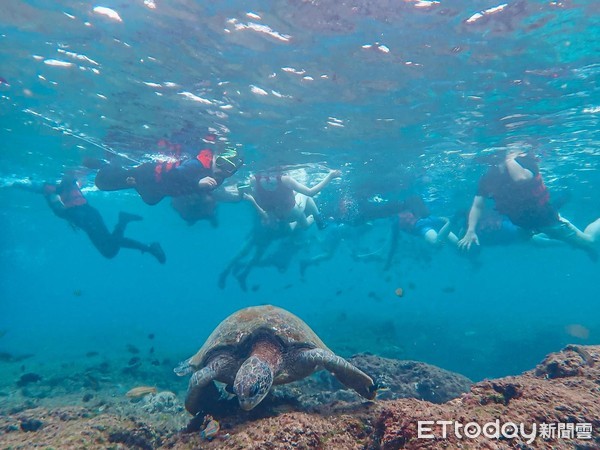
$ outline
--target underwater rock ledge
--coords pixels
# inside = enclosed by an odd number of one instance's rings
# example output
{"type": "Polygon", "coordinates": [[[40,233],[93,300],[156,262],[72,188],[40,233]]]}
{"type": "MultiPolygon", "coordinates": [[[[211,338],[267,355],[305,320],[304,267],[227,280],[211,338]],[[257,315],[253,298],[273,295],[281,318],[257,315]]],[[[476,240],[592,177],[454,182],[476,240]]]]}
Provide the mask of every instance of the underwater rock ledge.
{"type": "Polygon", "coordinates": [[[37,408],[0,415],[0,448],[23,449],[35,447],[66,449],[126,449],[292,449],[428,449],[466,448],[475,449],[551,449],[600,449],[600,346],[572,346],[548,355],[536,368],[520,375],[474,383],[469,392],[445,403],[437,404],[414,399],[380,400],[358,405],[337,401],[316,413],[289,411],[274,416],[249,419],[241,413],[221,420],[221,429],[212,441],[204,440],[199,433],[182,433],[159,421],[146,420],[142,410],[137,414],[106,410],[101,413],[93,413],[85,407],[37,408]],[[418,420],[429,421],[457,421],[463,424],[475,422],[481,425],[499,420],[500,424],[511,422],[525,424],[529,431],[532,424],[591,424],[593,430],[589,436],[577,435],[572,438],[537,438],[529,444],[524,437],[496,440],[481,436],[470,439],[460,439],[451,432],[442,438],[440,426],[432,428],[435,439],[418,438],[418,420]]]}

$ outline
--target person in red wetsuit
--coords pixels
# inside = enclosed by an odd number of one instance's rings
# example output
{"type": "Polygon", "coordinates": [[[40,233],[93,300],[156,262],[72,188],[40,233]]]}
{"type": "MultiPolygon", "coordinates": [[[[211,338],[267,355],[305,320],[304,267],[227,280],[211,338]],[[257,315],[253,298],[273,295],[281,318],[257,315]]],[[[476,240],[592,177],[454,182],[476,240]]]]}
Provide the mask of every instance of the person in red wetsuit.
{"type": "Polygon", "coordinates": [[[309,188],[288,175],[271,175],[259,174],[255,175],[253,194],[244,194],[244,198],[250,201],[257,210],[265,223],[274,222],[282,222],[294,224],[300,228],[308,228],[314,221],[321,230],[325,225],[320,215],[318,208],[312,197],[318,193],[335,178],[340,177],[341,173],[337,170],[331,170],[322,181],[309,188]]]}
{"type": "Polygon", "coordinates": [[[49,206],[55,215],[67,221],[75,230],[80,229],[85,232],[97,250],[105,257],[110,259],[116,256],[121,248],[137,249],[143,253],[148,252],[162,264],[166,263],[166,255],[158,242],[147,245],[135,240],[123,236],[129,222],[142,220],[141,216],[123,212],[119,213],[119,220],[112,233],[108,229],[99,211],[90,205],[81,190],[76,178],[70,175],[65,175],[59,183],[34,183],[30,181],[16,182],[13,187],[44,195],[49,206]]]}
{"type": "Polygon", "coordinates": [[[493,198],[497,212],[508,217],[513,224],[533,233],[543,233],[552,239],[563,241],[576,248],[583,249],[595,260],[597,259],[597,250],[595,246],[600,240],[600,219],[595,220],[582,231],[558,213],[551,203],[549,192],[543,181],[534,155],[510,149],[499,163],[493,166],[480,180],[478,190],[469,213],[467,230],[464,236],[458,243],[459,248],[469,250],[474,244],[479,245],[476,227],[482,215],[486,198],[493,198]]]}

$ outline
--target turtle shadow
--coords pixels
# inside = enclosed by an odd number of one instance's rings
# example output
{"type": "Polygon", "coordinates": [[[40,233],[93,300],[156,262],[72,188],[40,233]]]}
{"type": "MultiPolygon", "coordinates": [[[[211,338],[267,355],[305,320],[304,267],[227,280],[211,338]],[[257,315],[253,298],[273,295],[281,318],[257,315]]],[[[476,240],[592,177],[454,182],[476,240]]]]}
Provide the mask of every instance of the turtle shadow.
{"type": "Polygon", "coordinates": [[[284,413],[297,412],[325,415],[333,413],[353,413],[359,409],[368,408],[372,402],[366,401],[350,391],[344,391],[348,394],[342,399],[335,396],[335,391],[339,392],[343,390],[343,386],[333,379],[334,387],[331,392],[327,390],[316,398],[312,398],[309,402],[305,397],[297,395],[297,391],[289,390],[289,386],[295,386],[296,389],[304,387],[305,383],[299,382],[291,383],[286,387],[278,386],[266,396],[264,400],[250,411],[245,411],[240,408],[237,398],[229,393],[225,388],[213,382],[203,390],[202,395],[197,401],[203,405],[201,410],[192,418],[182,432],[187,433],[194,433],[200,431],[205,422],[205,418],[208,414],[221,423],[222,428],[229,428],[237,425],[271,417],[275,417],[284,413]]]}

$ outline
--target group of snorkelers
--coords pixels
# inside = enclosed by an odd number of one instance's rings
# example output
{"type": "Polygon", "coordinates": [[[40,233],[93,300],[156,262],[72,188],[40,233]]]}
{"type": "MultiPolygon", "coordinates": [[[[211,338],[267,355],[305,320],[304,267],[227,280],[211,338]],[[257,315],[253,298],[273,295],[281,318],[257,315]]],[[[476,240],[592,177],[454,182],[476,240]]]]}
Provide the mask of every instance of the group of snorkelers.
{"type": "MultiPolygon", "coordinates": [[[[463,229],[452,229],[458,220],[432,215],[420,195],[383,202],[360,202],[353,198],[341,200],[336,216],[325,220],[313,198],[334,179],[342,176],[340,171],[332,170],[319,182],[310,187],[283,171],[255,173],[245,186],[224,186],[224,182],[235,174],[244,164],[240,151],[231,147],[219,152],[205,147],[192,154],[171,157],[165,161],[150,161],[129,168],[103,160],[89,159],[84,162],[86,168],[96,170],[95,185],[101,191],[135,190],[147,205],[156,205],[167,197],[171,197],[171,206],[189,225],[201,220],[207,220],[216,226],[216,207],[218,203],[248,201],[256,212],[257,220],[239,253],[232,258],[219,277],[219,286],[223,288],[230,273],[235,275],[242,288],[246,289],[246,278],[252,269],[266,263],[266,253],[270,244],[278,240],[289,246],[299,246],[297,237],[313,224],[320,230],[328,228],[329,241],[323,252],[301,262],[301,270],[331,258],[341,241],[354,239],[353,231],[377,219],[392,218],[392,236],[385,264],[386,269],[392,265],[401,232],[419,237],[432,246],[450,245],[465,252],[486,244],[520,242],[562,242],[586,252],[592,259],[597,260],[597,244],[600,240],[600,219],[595,220],[582,231],[560,215],[541,176],[536,157],[530,153],[512,149],[495,155],[488,171],[481,179],[470,210],[465,214],[463,229]],[[494,200],[495,209],[488,209],[485,204],[486,197],[494,200]]],[[[166,255],[159,243],[144,244],[124,236],[127,223],[143,219],[137,215],[121,212],[115,229],[110,233],[99,212],[91,206],[83,194],[77,177],[71,173],[63,176],[59,182],[36,183],[31,181],[16,182],[14,186],[42,194],[55,215],[67,221],[73,228],[83,230],[103,257],[112,258],[123,248],[137,249],[154,257],[163,265],[166,261],[166,255]]],[[[294,251],[289,247],[280,252],[288,258],[278,258],[275,264],[281,270],[285,270],[294,251]]]]}

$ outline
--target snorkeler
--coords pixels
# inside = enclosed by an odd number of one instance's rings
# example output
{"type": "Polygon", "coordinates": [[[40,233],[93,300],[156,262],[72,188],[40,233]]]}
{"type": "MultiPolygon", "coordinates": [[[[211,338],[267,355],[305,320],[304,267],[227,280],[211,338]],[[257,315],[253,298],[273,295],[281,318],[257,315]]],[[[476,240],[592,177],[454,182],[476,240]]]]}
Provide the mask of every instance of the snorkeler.
{"type": "MultiPolygon", "coordinates": [[[[102,164],[94,181],[99,190],[112,191],[134,188],[146,204],[153,205],[158,203],[166,196],[174,197],[197,194],[204,194],[213,190],[222,184],[225,179],[233,175],[243,165],[243,161],[236,149],[228,149],[218,155],[213,153],[210,149],[201,149],[195,157],[162,163],[150,162],[128,169],[112,164],[102,164]]],[[[173,205],[183,216],[188,212],[184,210],[187,206],[184,201],[184,205],[173,205]]]]}
{"type": "Polygon", "coordinates": [[[380,259],[379,253],[381,249],[373,250],[369,249],[365,251],[361,243],[366,235],[372,228],[372,222],[381,219],[385,219],[397,215],[402,207],[403,203],[397,200],[385,198],[378,194],[368,196],[358,195],[354,192],[350,193],[346,192],[333,206],[329,220],[329,225],[322,238],[318,238],[319,253],[300,261],[300,273],[304,277],[306,271],[309,267],[318,265],[333,258],[338,250],[342,242],[346,243],[352,257],[355,261],[374,260],[380,259]]]}
{"type": "Polygon", "coordinates": [[[392,222],[392,234],[390,246],[384,270],[389,269],[391,265],[398,246],[399,232],[403,231],[409,234],[422,237],[428,244],[438,247],[447,242],[457,246],[458,238],[450,229],[451,223],[448,218],[431,215],[422,198],[416,195],[407,198],[400,209],[396,219],[392,222]]]}
{"type": "Polygon", "coordinates": [[[233,257],[219,276],[218,285],[221,290],[225,287],[227,279],[232,272],[235,276],[242,290],[247,291],[247,277],[254,268],[259,266],[263,257],[272,243],[276,240],[291,236],[293,229],[286,223],[280,222],[266,225],[261,220],[256,220],[253,227],[239,252],[233,257]],[[252,255],[247,261],[246,258],[252,253],[252,255]]]}
{"type": "Polygon", "coordinates": [[[45,199],[55,215],[65,220],[75,229],[81,229],[86,233],[97,250],[105,257],[110,259],[116,256],[121,248],[139,249],[142,253],[148,252],[162,264],[166,263],[166,256],[159,243],[153,243],[149,245],[124,237],[125,229],[129,222],[142,220],[142,216],[121,212],[119,216],[119,221],[111,234],[98,210],[91,206],[85,198],[75,177],[70,175],[65,175],[58,184],[52,183],[33,183],[29,181],[13,183],[13,187],[45,195],[45,199]]]}
{"type": "Polygon", "coordinates": [[[250,201],[258,212],[264,223],[281,222],[293,224],[300,228],[308,228],[314,221],[321,230],[326,226],[312,197],[317,194],[334,179],[341,176],[341,171],[332,169],[322,181],[309,188],[288,175],[273,175],[255,174],[254,179],[254,188],[252,194],[244,194],[244,198],[250,201]]]}
{"type": "Polygon", "coordinates": [[[509,149],[488,171],[480,180],[478,190],[469,213],[468,226],[464,236],[458,243],[459,248],[467,250],[480,243],[476,230],[485,206],[485,198],[492,198],[499,213],[507,216],[512,223],[532,233],[544,233],[547,237],[565,242],[575,248],[585,250],[594,261],[598,258],[596,246],[600,237],[600,218],[588,225],[583,232],[566,219],[560,215],[550,200],[550,194],[542,179],[536,159],[533,154],[509,149]]]}

